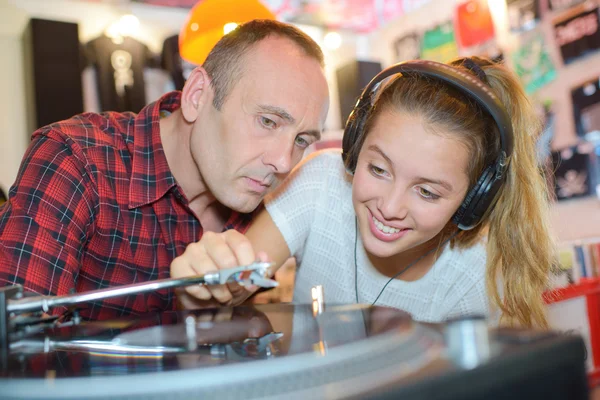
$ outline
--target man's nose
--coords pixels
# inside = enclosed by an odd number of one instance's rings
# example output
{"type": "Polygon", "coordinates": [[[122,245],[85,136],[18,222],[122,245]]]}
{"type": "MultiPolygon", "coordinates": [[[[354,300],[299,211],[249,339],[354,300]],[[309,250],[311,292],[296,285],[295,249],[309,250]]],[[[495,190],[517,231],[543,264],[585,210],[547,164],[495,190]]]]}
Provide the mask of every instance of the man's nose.
{"type": "Polygon", "coordinates": [[[276,174],[284,174],[290,172],[293,167],[293,151],[295,138],[290,139],[290,137],[286,135],[281,135],[272,139],[265,150],[262,159],[263,163],[271,166],[276,174]]]}

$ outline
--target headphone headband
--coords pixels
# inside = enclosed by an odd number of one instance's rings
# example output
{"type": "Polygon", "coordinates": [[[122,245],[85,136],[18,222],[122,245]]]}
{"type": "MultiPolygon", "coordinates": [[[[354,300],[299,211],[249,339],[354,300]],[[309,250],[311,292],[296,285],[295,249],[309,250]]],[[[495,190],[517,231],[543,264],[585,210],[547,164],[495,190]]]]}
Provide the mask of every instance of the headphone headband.
{"type": "Polygon", "coordinates": [[[499,129],[501,148],[504,153],[504,158],[508,159],[512,153],[513,149],[513,140],[512,123],[502,104],[498,98],[486,84],[473,75],[446,64],[436,62],[427,60],[414,60],[393,65],[385,69],[372,79],[363,91],[357,103],[355,108],[364,104],[365,97],[369,98],[374,90],[387,78],[393,75],[413,72],[437,78],[468,94],[473,98],[491,115],[499,129]]]}

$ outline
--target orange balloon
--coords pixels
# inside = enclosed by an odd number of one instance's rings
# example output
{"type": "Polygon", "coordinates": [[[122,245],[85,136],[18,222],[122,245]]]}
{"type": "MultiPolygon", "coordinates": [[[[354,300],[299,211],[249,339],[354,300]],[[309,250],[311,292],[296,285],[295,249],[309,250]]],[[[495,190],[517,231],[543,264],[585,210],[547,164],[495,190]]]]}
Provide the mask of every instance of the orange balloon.
{"type": "Polygon", "coordinates": [[[191,9],[186,22],[179,33],[179,49],[181,57],[192,64],[201,65],[205,60],[211,50],[224,34],[224,26],[229,23],[241,24],[254,19],[276,19],[275,15],[265,6],[257,0],[201,0],[191,9]]]}

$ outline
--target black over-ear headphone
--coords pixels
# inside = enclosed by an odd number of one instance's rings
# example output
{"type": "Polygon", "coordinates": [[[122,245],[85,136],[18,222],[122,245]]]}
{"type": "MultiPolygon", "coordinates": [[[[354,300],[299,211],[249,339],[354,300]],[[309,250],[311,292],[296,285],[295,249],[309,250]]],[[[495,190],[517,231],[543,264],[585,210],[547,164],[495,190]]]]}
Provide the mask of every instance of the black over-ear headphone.
{"type": "Polygon", "coordinates": [[[350,150],[363,133],[363,129],[372,105],[372,100],[381,82],[394,74],[414,73],[439,79],[459,90],[478,102],[492,117],[498,126],[501,148],[500,153],[494,162],[485,168],[474,186],[470,189],[459,208],[451,220],[462,230],[468,230],[474,228],[481,220],[487,211],[492,209],[496,201],[499,190],[505,178],[513,148],[513,134],[511,121],[501,102],[488,86],[475,76],[446,64],[424,60],[417,60],[393,65],[385,69],[372,79],[362,93],[349,117],[345,128],[342,145],[343,149],[342,158],[348,170],[353,173],[356,167],[356,157],[350,160],[350,150]]]}

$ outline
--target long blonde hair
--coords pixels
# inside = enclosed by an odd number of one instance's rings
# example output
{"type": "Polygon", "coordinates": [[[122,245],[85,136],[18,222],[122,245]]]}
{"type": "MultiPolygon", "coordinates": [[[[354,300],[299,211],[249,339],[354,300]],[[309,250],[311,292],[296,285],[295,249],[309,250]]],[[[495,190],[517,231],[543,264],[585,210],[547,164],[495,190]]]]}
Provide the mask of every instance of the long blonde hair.
{"type": "MultiPolygon", "coordinates": [[[[550,197],[544,170],[537,164],[535,143],[541,132],[540,120],[517,78],[505,66],[477,57],[469,57],[485,74],[484,79],[501,101],[511,119],[514,136],[514,148],[506,178],[495,206],[474,229],[458,233],[451,241],[451,246],[462,248],[471,246],[487,234],[486,286],[493,306],[501,310],[501,324],[529,327],[547,327],[542,294],[547,287],[549,271],[556,260],[554,243],[550,227],[549,201],[550,197]]],[[[405,74],[387,85],[378,96],[375,106],[368,116],[363,132],[368,132],[381,111],[390,107],[423,117],[432,132],[449,132],[468,147],[473,155],[468,166],[468,171],[471,187],[475,184],[484,168],[495,160],[500,150],[500,143],[498,129],[492,117],[464,93],[438,80],[414,74],[405,74]]],[[[457,229],[450,222],[440,235],[442,240],[448,239],[457,229]]],[[[473,74],[472,70],[461,66],[464,58],[451,63],[456,67],[473,74]]],[[[352,149],[359,152],[362,143],[352,149]]]]}

